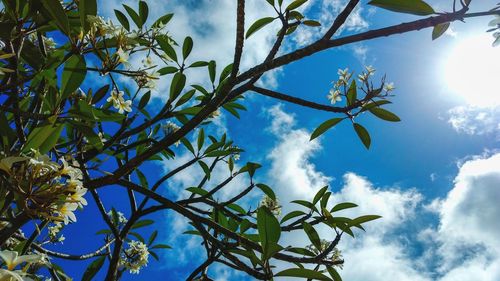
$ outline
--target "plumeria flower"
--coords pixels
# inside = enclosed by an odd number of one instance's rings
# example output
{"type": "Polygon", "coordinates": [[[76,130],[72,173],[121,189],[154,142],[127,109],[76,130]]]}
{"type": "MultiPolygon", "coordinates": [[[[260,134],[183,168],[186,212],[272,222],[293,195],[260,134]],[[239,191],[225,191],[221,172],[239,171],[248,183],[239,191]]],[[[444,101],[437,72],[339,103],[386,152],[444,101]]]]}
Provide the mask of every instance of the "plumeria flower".
{"type": "Polygon", "coordinates": [[[142,62],[145,67],[149,67],[153,66],[153,62],[154,63],[152,58],[150,57],[152,56],[147,56],[146,58],[142,60],[142,62]]]}
{"type": "Polygon", "coordinates": [[[77,203],[64,203],[57,212],[59,216],[63,218],[64,224],[66,225],[70,222],[76,222],[77,220],[75,215],[73,212],[77,209],[78,205],[77,203]]]}
{"type": "Polygon", "coordinates": [[[124,93],[123,91],[118,91],[114,89],[111,92],[111,96],[107,98],[106,102],[112,102],[114,107],[117,108],[121,101],[125,100],[124,99],[123,97],[124,93]]]}
{"type": "Polygon", "coordinates": [[[82,196],[86,195],[87,189],[82,187],[78,187],[67,199],[69,199],[70,202],[77,203],[79,207],[82,207],[87,205],[88,204],[86,199],[82,196]]]}
{"type": "Polygon", "coordinates": [[[389,93],[390,92],[394,90],[395,88],[394,83],[390,82],[392,83],[385,83],[384,88],[385,91],[389,93]]]}
{"type": "Polygon", "coordinates": [[[12,270],[18,265],[25,262],[30,263],[38,262],[43,258],[39,255],[23,255],[19,256],[17,251],[13,251],[5,250],[0,252],[0,258],[2,258],[6,265],[8,270],[12,270]]]}
{"type": "Polygon", "coordinates": [[[121,100],[117,107],[119,113],[121,114],[125,112],[130,112],[132,111],[131,106],[131,100],[126,100],[128,101],[122,100],[121,100]]]}
{"type": "Polygon", "coordinates": [[[120,260],[120,265],[128,269],[130,273],[134,274],[138,274],[141,268],[147,265],[148,262],[149,252],[146,244],[138,241],[130,241],[128,244],[129,248],[125,250],[120,260]]]}
{"type": "Polygon", "coordinates": [[[340,69],[338,70],[339,80],[340,83],[346,85],[350,79],[352,75],[353,74],[349,73],[349,69],[347,68],[343,69],[345,70],[340,69]]]}
{"type": "Polygon", "coordinates": [[[363,72],[363,73],[358,75],[358,80],[363,83],[364,83],[368,81],[369,73],[367,73],[363,72]]]}
{"type": "Polygon", "coordinates": [[[115,54],[118,58],[118,62],[121,63],[128,63],[129,55],[128,53],[124,52],[124,51],[120,46],[116,52],[115,54]]]}
{"type": "Polygon", "coordinates": [[[365,68],[368,73],[368,75],[373,75],[375,72],[376,71],[375,68],[373,68],[370,64],[369,66],[365,66],[365,68]]]}
{"type": "Polygon", "coordinates": [[[17,271],[13,271],[2,269],[0,269],[0,280],[11,281],[26,281],[21,277],[20,273],[23,274],[23,272],[17,271]]]}
{"type": "Polygon", "coordinates": [[[327,95],[327,98],[330,100],[331,104],[335,104],[337,102],[341,101],[342,99],[340,95],[340,91],[338,90],[332,89],[329,91],[329,95],[327,95]]]}
{"type": "Polygon", "coordinates": [[[83,175],[80,169],[70,166],[67,161],[63,158],[59,159],[62,163],[62,168],[59,172],[63,175],[69,176],[71,180],[81,180],[83,179],[83,175]]]}

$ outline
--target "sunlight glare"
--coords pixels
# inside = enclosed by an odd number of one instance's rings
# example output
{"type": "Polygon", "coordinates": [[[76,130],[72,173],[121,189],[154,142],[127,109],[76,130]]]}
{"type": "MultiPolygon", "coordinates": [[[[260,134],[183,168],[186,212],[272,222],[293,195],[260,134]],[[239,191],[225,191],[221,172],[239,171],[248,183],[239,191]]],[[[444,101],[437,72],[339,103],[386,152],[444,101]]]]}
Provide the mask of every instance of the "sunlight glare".
{"type": "Polygon", "coordinates": [[[491,46],[493,39],[490,34],[482,34],[461,39],[449,53],[445,61],[445,77],[447,85],[451,90],[451,94],[460,96],[467,104],[480,107],[488,107],[500,105],[500,89],[499,85],[500,75],[500,48],[495,48],[491,46]]]}

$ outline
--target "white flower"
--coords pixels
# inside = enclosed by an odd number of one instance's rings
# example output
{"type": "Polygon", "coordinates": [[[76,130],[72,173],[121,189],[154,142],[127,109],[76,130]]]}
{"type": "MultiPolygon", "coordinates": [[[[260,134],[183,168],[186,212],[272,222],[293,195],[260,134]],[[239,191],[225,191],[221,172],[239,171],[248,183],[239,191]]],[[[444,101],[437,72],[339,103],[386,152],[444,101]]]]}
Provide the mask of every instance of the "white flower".
{"type": "MultiPolygon", "coordinates": [[[[127,223],[128,221],[127,219],[122,212],[116,211],[117,216],[118,220],[118,224],[123,224],[123,225],[127,223]]],[[[112,218],[112,211],[108,211],[107,213],[108,217],[112,218]]]]}
{"type": "Polygon", "coordinates": [[[147,56],[146,58],[142,60],[142,62],[145,67],[149,67],[153,66],[154,63],[152,58],[150,57],[152,56],[147,56]]]}
{"type": "Polygon", "coordinates": [[[335,104],[337,102],[341,101],[342,99],[340,95],[340,91],[338,90],[332,89],[329,91],[329,95],[327,95],[327,98],[330,100],[331,104],[335,104]]]}
{"type": "Polygon", "coordinates": [[[63,158],[59,159],[62,163],[62,168],[59,172],[63,175],[69,176],[71,180],[81,180],[83,179],[83,175],[81,170],[72,166],[69,165],[67,161],[63,158]]]}
{"type": "Polygon", "coordinates": [[[385,91],[389,93],[390,92],[394,90],[395,88],[394,83],[390,82],[392,83],[385,83],[384,88],[385,91]]]}
{"type": "Polygon", "coordinates": [[[12,270],[18,265],[25,262],[30,263],[32,263],[40,261],[42,257],[39,255],[23,255],[19,256],[17,251],[13,251],[5,250],[0,252],[0,258],[2,258],[6,265],[8,270],[12,270]]]}
{"type": "Polygon", "coordinates": [[[369,66],[365,66],[365,68],[368,73],[368,75],[373,75],[375,72],[376,71],[375,68],[373,68],[370,64],[369,66]]]}
{"type": "Polygon", "coordinates": [[[358,75],[358,80],[363,83],[364,83],[368,81],[369,73],[367,73],[363,72],[363,73],[358,75]]]}
{"type": "Polygon", "coordinates": [[[120,265],[128,269],[130,273],[134,274],[138,274],[141,268],[147,265],[148,262],[149,252],[146,244],[138,241],[130,241],[128,244],[129,248],[125,250],[123,255],[121,257],[120,261],[120,265]]]}
{"type": "Polygon", "coordinates": [[[338,68],[338,72],[337,72],[339,76],[339,83],[342,84],[346,85],[351,78],[352,74],[353,73],[349,73],[349,69],[347,68],[343,69],[345,70],[339,69],[338,68]]]}
{"type": "Polygon", "coordinates": [[[240,154],[235,154],[233,157],[234,161],[238,161],[240,158],[240,154]]]}
{"type": "Polygon", "coordinates": [[[60,217],[62,217],[63,220],[66,225],[70,222],[76,222],[77,220],[75,215],[73,212],[77,209],[78,205],[77,203],[66,203],[62,205],[57,212],[60,217]]]}
{"type": "Polygon", "coordinates": [[[131,101],[129,100],[125,101],[125,100],[121,101],[120,102],[116,108],[117,108],[119,113],[121,114],[125,112],[130,112],[132,111],[131,106],[131,101]]]}
{"type": "Polygon", "coordinates": [[[19,273],[19,271],[13,271],[2,269],[0,269],[0,280],[4,281],[24,281],[24,280],[19,273]]]}
{"type": "Polygon", "coordinates": [[[274,216],[279,217],[281,214],[281,206],[279,203],[278,199],[274,200],[268,196],[266,195],[264,195],[259,204],[260,207],[264,207],[268,209],[274,216]]]}
{"type": "Polygon", "coordinates": [[[125,52],[124,51],[120,46],[116,52],[115,54],[118,58],[118,62],[121,63],[127,63],[129,58],[129,54],[125,52]]]}
{"type": "Polygon", "coordinates": [[[79,207],[82,207],[87,205],[88,204],[86,199],[82,196],[86,195],[87,189],[80,186],[78,186],[74,192],[70,195],[68,196],[67,200],[69,200],[69,202],[77,203],[79,207]]]}
{"type": "Polygon", "coordinates": [[[121,101],[125,100],[124,99],[123,97],[124,93],[123,91],[118,91],[114,89],[111,92],[111,96],[107,98],[106,102],[112,102],[114,107],[117,108],[121,101]]]}

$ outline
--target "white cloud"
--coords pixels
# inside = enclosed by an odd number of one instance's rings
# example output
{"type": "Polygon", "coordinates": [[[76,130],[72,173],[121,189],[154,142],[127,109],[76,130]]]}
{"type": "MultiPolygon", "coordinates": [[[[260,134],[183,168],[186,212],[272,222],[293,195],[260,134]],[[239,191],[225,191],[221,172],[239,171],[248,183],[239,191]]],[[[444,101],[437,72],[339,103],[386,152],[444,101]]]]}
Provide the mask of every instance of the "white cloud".
{"type": "MultiPolygon", "coordinates": [[[[319,1],[316,0],[310,1],[308,5],[304,7],[303,11],[306,17],[322,22],[322,26],[318,28],[305,28],[305,27],[297,29],[294,39],[299,46],[303,46],[317,39],[321,36],[328,30],[335,19],[344,8],[349,1],[343,0],[333,0],[319,1]]],[[[364,15],[364,10],[359,4],[349,16],[344,24],[335,35],[336,37],[346,31],[351,32],[359,32],[368,29],[369,24],[364,15]]],[[[369,11],[366,15],[370,15],[369,11]]]]}
{"type": "Polygon", "coordinates": [[[268,181],[275,189],[282,202],[287,202],[296,199],[312,199],[317,190],[328,184],[331,179],[322,173],[317,171],[314,165],[309,159],[313,154],[321,149],[319,142],[315,141],[309,141],[310,133],[306,130],[292,128],[295,121],[293,116],[283,111],[281,105],[276,105],[269,109],[268,112],[272,120],[271,131],[278,139],[278,143],[271,151],[268,157],[271,161],[271,167],[268,174],[268,181]]]}
{"type": "MultiPolygon", "coordinates": [[[[167,2],[160,0],[148,0],[150,21],[168,13],[174,13],[174,17],[165,29],[181,45],[185,36],[191,36],[194,41],[194,47],[189,62],[200,60],[216,60],[218,73],[233,60],[236,28],[236,1],[228,0],[216,0],[190,1],[176,0],[167,2]]],[[[267,55],[274,41],[277,30],[276,25],[272,24],[256,33],[250,39],[245,41],[240,72],[262,62],[267,55]]],[[[246,20],[245,24],[247,29],[256,19],[275,13],[269,5],[264,5],[259,1],[247,1],[245,10],[246,20]]],[[[134,0],[119,1],[111,0],[102,2],[101,7],[102,14],[106,17],[115,19],[113,9],[121,9],[122,2],[136,8],[138,2],[134,0]]],[[[188,84],[207,82],[207,70],[203,69],[190,70],[186,71],[188,78],[188,84]]],[[[157,97],[166,97],[165,92],[169,88],[170,80],[162,77],[158,84],[158,88],[155,92],[157,97]]],[[[266,85],[275,86],[278,72],[274,71],[261,79],[266,85]]],[[[142,54],[140,58],[132,58],[133,65],[137,67],[141,65],[142,54]]],[[[155,63],[160,64],[159,58],[154,58],[155,63]]]]}
{"type": "MultiPolygon", "coordinates": [[[[500,154],[496,154],[488,158],[476,159],[464,163],[455,179],[455,186],[442,201],[439,213],[440,217],[440,225],[436,231],[439,254],[441,258],[441,270],[446,272],[442,280],[452,280],[448,278],[463,270],[463,266],[476,271],[480,276],[487,272],[490,278],[500,275],[500,239],[500,226],[497,222],[500,215],[500,209],[498,202],[500,195],[500,154]]],[[[490,279],[486,278],[477,280],[499,280],[496,278],[490,279]]],[[[457,280],[467,280],[463,278],[457,280]]]]}
{"type": "Polygon", "coordinates": [[[499,137],[498,133],[500,128],[500,106],[488,107],[458,106],[449,110],[448,113],[448,122],[457,132],[472,135],[480,135],[495,134],[499,137]]]}

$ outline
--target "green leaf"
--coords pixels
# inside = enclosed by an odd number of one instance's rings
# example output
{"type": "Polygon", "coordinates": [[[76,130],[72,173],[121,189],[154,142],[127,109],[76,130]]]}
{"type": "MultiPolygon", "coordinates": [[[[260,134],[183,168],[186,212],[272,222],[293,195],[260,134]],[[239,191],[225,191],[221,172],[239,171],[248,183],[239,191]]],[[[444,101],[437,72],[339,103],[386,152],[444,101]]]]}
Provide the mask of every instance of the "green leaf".
{"type": "Polygon", "coordinates": [[[183,54],[183,58],[186,59],[188,57],[192,50],[193,46],[193,39],[189,36],[185,38],[183,45],[183,51],[182,49],[183,54]]]}
{"type": "Polygon", "coordinates": [[[186,188],[186,190],[192,193],[197,194],[201,196],[204,196],[208,194],[208,191],[204,189],[196,187],[188,187],[190,188],[186,188]]]}
{"type": "Polygon", "coordinates": [[[139,109],[143,109],[147,104],[149,101],[151,97],[151,91],[149,91],[145,93],[141,98],[139,102],[138,107],[139,109]]]}
{"type": "Polygon", "coordinates": [[[168,67],[164,67],[158,70],[158,72],[160,75],[164,75],[173,73],[178,72],[178,68],[173,66],[166,66],[168,67]]]}
{"type": "Polygon", "coordinates": [[[442,23],[435,26],[434,27],[432,33],[432,40],[435,40],[441,36],[446,32],[450,25],[450,22],[445,22],[447,23],[442,23]]]}
{"type": "Polygon", "coordinates": [[[312,202],[313,206],[314,205],[320,200],[323,195],[327,191],[328,187],[329,186],[324,186],[326,187],[321,188],[316,194],[312,202]]]}
{"type": "Polygon", "coordinates": [[[140,1],[139,4],[139,14],[141,21],[141,26],[145,23],[146,23],[149,13],[149,9],[147,3],[144,1],[140,1]]]}
{"type": "Polygon", "coordinates": [[[291,269],[287,269],[280,272],[275,275],[277,277],[295,277],[311,279],[320,280],[330,281],[333,279],[331,279],[325,275],[317,271],[312,270],[303,268],[289,268],[291,269]]]}
{"type": "Polygon", "coordinates": [[[344,119],[342,118],[332,118],[334,119],[330,119],[324,122],[314,130],[310,138],[310,141],[318,137],[324,133],[329,129],[336,125],[344,119]]]}
{"type": "Polygon", "coordinates": [[[78,3],[78,7],[80,16],[80,20],[81,24],[84,28],[85,32],[89,30],[89,24],[87,18],[88,15],[95,16],[97,13],[97,1],[95,0],[80,0],[78,3]]]}
{"type": "Polygon", "coordinates": [[[257,212],[257,223],[258,233],[263,249],[263,254],[266,259],[272,255],[279,240],[281,235],[281,230],[279,222],[276,218],[268,209],[264,207],[260,207],[257,212]]]}
{"type": "Polygon", "coordinates": [[[214,83],[216,74],[216,62],[212,60],[212,61],[209,62],[208,67],[209,74],[211,82],[214,83]]]}
{"type": "Polygon", "coordinates": [[[130,25],[128,20],[124,14],[120,11],[115,9],[114,12],[116,17],[122,26],[128,31],[130,31],[130,25]]]}
{"type": "Polygon", "coordinates": [[[211,173],[210,169],[206,163],[200,160],[199,159],[198,163],[203,170],[208,180],[210,180],[210,177],[211,173]]]}
{"type": "Polygon", "coordinates": [[[381,216],[377,215],[364,215],[366,216],[361,216],[356,218],[351,221],[350,225],[355,226],[362,225],[360,224],[364,223],[381,218],[381,216]]]}
{"type": "Polygon", "coordinates": [[[317,21],[313,20],[306,20],[302,22],[303,24],[308,26],[315,27],[321,26],[321,23],[317,21]]]}
{"type": "Polygon", "coordinates": [[[251,35],[265,26],[270,23],[274,21],[277,18],[271,17],[266,17],[258,20],[251,25],[247,31],[246,34],[245,38],[248,39],[251,35]]]}
{"type": "Polygon", "coordinates": [[[325,208],[332,193],[330,192],[326,192],[321,199],[320,206],[321,208],[325,208]]]}
{"type": "Polygon", "coordinates": [[[321,250],[321,241],[318,234],[315,229],[311,225],[306,222],[303,223],[303,228],[312,244],[316,247],[317,250],[321,250]]]}
{"type": "Polygon", "coordinates": [[[354,126],[355,131],[359,138],[367,149],[369,149],[371,143],[371,139],[369,134],[367,130],[361,125],[357,123],[353,123],[353,128],[354,126]]]}
{"type": "Polygon", "coordinates": [[[174,76],[171,83],[170,88],[170,100],[173,101],[177,98],[184,88],[185,86],[186,81],[186,77],[183,73],[179,72],[177,72],[174,76]]]}
{"type": "Polygon", "coordinates": [[[296,0],[294,1],[287,6],[286,11],[291,11],[295,9],[296,9],[301,6],[309,0],[296,0]]]}
{"type": "Polygon", "coordinates": [[[89,265],[85,271],[81,280],[84,281],[88,281],[92,280],[99,270],[100,270],[104,263],[106,257],[105,256],[101,256],[96,259],[89,265]]]}
{"type": "Polygon", "coordinates": [[[353,208],[357,207],[359,205],[349,202],[344,202],[336,205],[332,208],[330,212],[335,212],[346,209],[353,208]]]}
{"type": "Polygon", "coordinates": [[[164,244],[157,244],[152,247],[150,248],[153,249],[171,249],[171,246],[164,244]]]}
{"type": "Polygon", "coordinates": [[[423,15],[421,16],[428,15],[436,13],[433,8],[425,2],[421,0],[371,0],[368,4],[380,7],[381,8],[396,12],[403,13],[407,13],[417,15],[423,15]]]}
{"type": "Polygon", "coordinates": [[[139,179],[140,185],[145,188],[149,188],[149,185],[146,177],[139,169],[135,169],[135,171],[139,179]]]}
{"type": "Polygon", "coordinates": [[[274,0],[265,0],[272,6],[274,6],[274,0]]]}
{"type": "Polygon", "coordinates": [[[268,186],[264,184],[260,183],[255,185],[264,192],[267,196],[273,200],[276,200],[276,196],[273,190],[268,186]]]}
{"type": "Polygon", "coordinates": [[[122,4],[123,6],[138,28],[141,28],[142,26],[142,22],[141,18],[130,6],[123,4],[122,4]]]}
{"type": "Polygon", "coordinates": [[[303,200],[295,200],[290,202],[293,203],[301,205],[309,209],[313,210],[317,212],[318,211],[314,204],[313,204],[310,202],[303,200]]]}
{"type": "Polygon", "coordinates": [[[147,220],[142,220],[135,223],[131,228],[131,229],[135,229],[147,226],[153,224],[154,222],[153,220],[145,219],[147,220]]]}
{"type": "Polygon", "coordinates": [[[62,5],[59,0],[41,0],[41,2],[43,6],[49,13],[52,19],[65,35],[70,35],[70,27],[68,18],[65,11],[62,6],[62,5]]]}
{"type": "Polygon", "coordinates": [[[326,266],[327,270],[332,278],[333,278],[334,281],[342,281],[342,278],[341,277],[334,267],[330,266],[326,266]]]}
{"type": "Polygon", "coordinates": [[[190,65],[189,64],[189,68],[194,67],[201,67],[208,66],[209,64],[208,62],[204,61],[198,61],[196,62],[195,62],[190,65]]]}
{"type": "Polygon", "coordinates": [[[161,17],[153,23],[152,27],[158,27],[166,25],[172,18],[174,14],[172,13],[168,14],[167,14],[161,17]]]}
{"type": "Polygon", "coordinates": [[[397,122],[401,121],[399,117],[393,113],[379,107],[375,107],[369,110],[369,111],[380,119],[392,122],[397,122]]]}
{"type": "Polygon", "coordinates": [[[61,81],[61,91],[62,95],[61,99],[65,99],[72,93],[77,90],[84,80],[87,72],[86,64],[84,56],[79,55],[72,55],[66,62],[63,71],[61,81]]]}
{"type": "Polygon", "coordinates": [[[204,143],[205,137],[204,130],[202,127],[199,131],[197,141],[197,146],[199,152],[202,148],[204,143]]]}
{"type": "Polygon", "coordinates": [[[54,124],[50,123],[36,128],[32,130],[32,132],[28,135],[27,140],[23,147],[22,151],[26,153],[30,151],[30,149],[37,149],[40,153],[45,154],[51,150],[55,146],[64,127],[64,124],[54,124]]]}
{"type": "Polygon", "coordinates": [[[177,56],[175,51],[171,45],[169,41],[168,37],[164,36],[157,36],[156,39],[160,47],[167,56],[174,61],[177,61],[177,56]]]}
{"type": "Polygon", "coordinates": [[[281,220],[281,224],[282,223],[293,218],[303,215],[305,215],[305,213],[301,211],[300,211],[296,210],[298,211],[293,211],[284,216],[281,220]]]}
{"type": "Polygon", "coordinates": [[[110,87],[110,85],[105,85],[97,90],[92,97],[91,104],[95,104],[101,100],[107,93],[110,87]]]}
{"type": "Polygon", "coordinates": [[[150,236],[148,240],[148,245],[151,245],[154,241],[156,238],[158,234],[158,232],[156,229],[150,236]]]}
{"type": "Polygon", "coordinates": [[[356,80],[352,80],[352,82],[348,90],[346,98],[347,98],[347,103],[349,106],[354,104],[356,102],[357,96],[357,89],[356,80]]]}

